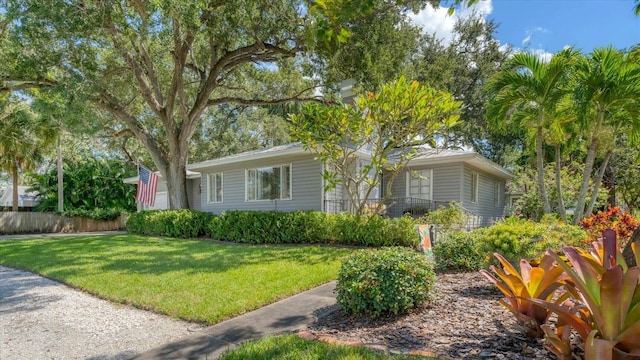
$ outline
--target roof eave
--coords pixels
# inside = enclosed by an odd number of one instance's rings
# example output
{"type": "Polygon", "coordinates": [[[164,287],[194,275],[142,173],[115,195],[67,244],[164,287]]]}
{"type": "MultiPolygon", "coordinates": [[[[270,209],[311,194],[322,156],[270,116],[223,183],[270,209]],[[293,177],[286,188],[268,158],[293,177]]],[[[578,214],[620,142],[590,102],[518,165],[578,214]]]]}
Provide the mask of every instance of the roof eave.
{"type": "Polygon", "coordinates": [[[235,156],[227,158],[214,159],[188,165],[187,164],[187,169],[192,170],[197,170],[216,166],[225,165],[256,160],[266,159],[281,156],[303,154],[308,152],[304,150],[302,146],[276,151],[264,152],[253,154],[235,156]]]}

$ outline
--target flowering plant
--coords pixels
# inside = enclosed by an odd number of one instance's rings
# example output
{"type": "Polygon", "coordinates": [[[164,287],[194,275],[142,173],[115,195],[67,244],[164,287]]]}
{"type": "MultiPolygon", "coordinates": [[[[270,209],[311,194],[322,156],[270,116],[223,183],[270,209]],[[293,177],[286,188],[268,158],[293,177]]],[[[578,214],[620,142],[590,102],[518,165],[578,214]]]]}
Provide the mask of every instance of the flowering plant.
{"type": "Polygon", "coordinates": [[[588,233],[589,242],[596,241],[601,235],[605,229],[614,229],[617,234],[618,244],[622,249],[639,223],[640,221],[627,212],[617,207],[610,207],[605,211],[600,211],[596,214],[591,214],[580,221],[580,226],[588,233]]]}

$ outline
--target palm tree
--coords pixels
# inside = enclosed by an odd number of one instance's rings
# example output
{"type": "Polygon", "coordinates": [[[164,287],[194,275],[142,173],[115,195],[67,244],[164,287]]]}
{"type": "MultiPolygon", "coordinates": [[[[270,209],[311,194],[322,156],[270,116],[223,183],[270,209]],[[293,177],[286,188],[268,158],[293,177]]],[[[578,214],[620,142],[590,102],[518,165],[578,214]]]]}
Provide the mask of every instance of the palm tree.
{"type": "Polygon", "coordinates": [[[488,87],[490,98],[487,111],[488,122],[498,129],[505,130],[513,126],[526,129],[535,132],[535,145],[537,172],[537,182],[545,213],[551,213],[551,208],[544,184],[544,131],[553,121],[553,116],[559,103],[569,93],[565,85],[571,70],[571,65],[578,53],[569,47],[555,55],[547,62],[534,53],[519,53],[507,62],[505,70],[495,75],[490,81],[488,87]]]}
{"type": "Polygon", "coordinates": [[[611,156],[616,136],[625,131],[634,145],[640,138],[640,72],[640,65],[630,58],[630,54],[609,47],[594,50],[590,55],[579,62],[576,68],[576,90],[574,95],[578,110],[579,120],[587,141],[587,156],[574,219],[574,223],[578,223],[584,215],[589,213],[593,210],[594,198],[597,193],[606,167],[611,156]],[[604,151],[605,155],[600,170],[596,175],[591,203],[585,209],[586,197],[596,157],[599,151],[604,151]],[[612,134],[613,138],[608,144],[601,141],[604,134],[612,134]]]}
{"type": "Polygon", "coordinates": [[[33,112],[26,101],[6,97],[5,101],[0,102],[0,169],[7,171],[11,174],[13,187],[13,198],[12,211],[18,211],[18,186],[19,182],[18,173],[19,169],[25,170],[32,169],[40,158],[45,148],[55,140],[55,130],[33,112]]]}

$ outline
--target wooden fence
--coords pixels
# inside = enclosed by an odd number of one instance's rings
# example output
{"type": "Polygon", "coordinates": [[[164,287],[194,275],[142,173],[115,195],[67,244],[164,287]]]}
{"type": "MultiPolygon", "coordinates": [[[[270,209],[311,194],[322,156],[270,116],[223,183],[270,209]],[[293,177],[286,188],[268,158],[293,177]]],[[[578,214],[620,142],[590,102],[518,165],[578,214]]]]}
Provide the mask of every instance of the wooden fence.
{"type": "Polygon", "coordinates": [[[126,215],[121,215],[118,219],[110,221],[97,220],[79,217],[66,217],[51,213],[29,212],[0,212],[0,234],[50,233],[71,232],[81,232],[102,231],[121,230],[125,229],[126,215]]]}

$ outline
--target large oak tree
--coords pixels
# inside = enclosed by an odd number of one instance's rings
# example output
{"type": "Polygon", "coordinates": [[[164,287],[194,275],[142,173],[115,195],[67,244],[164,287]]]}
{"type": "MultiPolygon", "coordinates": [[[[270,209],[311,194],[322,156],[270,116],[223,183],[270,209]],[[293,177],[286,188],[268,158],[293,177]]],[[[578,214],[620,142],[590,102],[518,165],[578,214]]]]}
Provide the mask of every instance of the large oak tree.
{"type": "Polygon", "coordinates": [[[132,134],[147,150],[155,166],[167,181],[170,208],[188,208],[185,175],[190,140],[207,108],[223,105],[269,105],[292,101],[312,100],[314,93],[310,82],[285,82],[276,73],[300,77],[301,64],[315,54],[329,54],[350,37],[349,27],[372,15],[387,12],[401,13],[410,9],[418,9],[426,2],[415,0],[400,1],[370,0],[347,1],[341,0],[306,1],[302,0],[250,0],[224,1],[136,0],[126,1],[104,0],[0,0],[0,22],[3,38],[0,51],[10,61],[0,65],[0,84],[4,90],[32,86],[51,86],[62,92],[68,102],[84,102],[108,114],[112,121],[109,125],[118,132],[132,134]]]}

